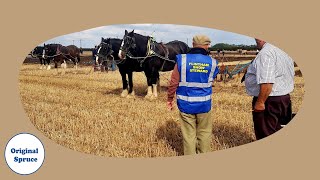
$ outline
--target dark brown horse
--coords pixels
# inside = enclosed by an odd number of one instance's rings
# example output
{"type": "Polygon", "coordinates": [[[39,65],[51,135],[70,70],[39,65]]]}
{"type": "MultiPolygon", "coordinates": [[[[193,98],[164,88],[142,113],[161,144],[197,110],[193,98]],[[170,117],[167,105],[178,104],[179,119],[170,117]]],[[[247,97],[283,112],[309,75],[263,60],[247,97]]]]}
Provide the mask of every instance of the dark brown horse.
{"type": "Polygon", "coordinates": [[[38,46],[34,48],[30,53],[31,57],[36,58],[38,58],[40,62],[40,69],[44,69],[48,67],[50,64],[50,60],[52,59],[48,58],[43,58],[43,53],[44,47],[42,46],[38,46]]]}
{"type": "Polygon", "coordinates": [[[67,68],[66,60],[72,61],[74,63],[76,70],[77,68],[77,66],[80,61],[80,49],[76,46],[72,45],[66,46],[64,46],[60,44],[46,44],[48,45],[44,45],[43,58],[53,58],[53,62],[55,63],[55,68],[59,67],[58,66],[58,63],[60,63],[62,68],[67,68]]]}
{"type": "Polygon", "coordinates": [[[98,45],[98,49],[96,63],[103,66],[113,62],[117,65],[122,78],[123,90],[121,94],[121,97],[134,97],[133,82],[133,72],[139,72],[143,71],[143,69],[140,65],[140,64],[137,60],[128,58],[124,60],[120,60],[118,56],[119,51],[122,41],[121,39],[111,38],[106,39],[102,38],[100,44],[98,45]],[[127,82],[127,77],[125,76],[128,76],[128,80],[127,82]]]}
{"type": "Polygon", "coordinates": [[[148,90],[146,97],[157,98],[158,94],[157,93],[156,84],[159,83],[159,71],[172,71],[176,63],[176,55],[181,54],[187,53],[190,49],[186,43],[177,40],[169,42],[165,44],[155,42],[152,37],[142,35],[134,33],[134,31],[130,32],[129,33],[126,29],[125,32],[118,56],[121,59],[129,58],[133,60],[138,60],[143,68],[146,76],[147,76],[148,90]]]}

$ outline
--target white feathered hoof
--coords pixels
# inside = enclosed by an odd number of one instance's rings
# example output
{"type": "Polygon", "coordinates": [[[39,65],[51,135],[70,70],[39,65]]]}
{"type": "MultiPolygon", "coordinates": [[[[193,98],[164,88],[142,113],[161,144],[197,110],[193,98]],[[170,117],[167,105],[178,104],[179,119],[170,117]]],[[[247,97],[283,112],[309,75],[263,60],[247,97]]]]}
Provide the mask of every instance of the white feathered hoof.
{"type": "Polygon", "coordinates": [[[151,85],[153,86],[152,90],[154,91],[152,93],[155,99],[156,98],[158,97],[157,86],[156,84],[151,85]]]}
{"type": "Polygon", "coordinates": [[[152,92],[152,86],[148,86],[147,92],[147,96],[146,94],[145,99],[150,99],[153,93],[152,92]]]}
{"type": "Polygon", "coordinates": [[[51,69],[51,65],[48,65],[47,68],[47,70],[50,70],[51,69]]]}
{"type": "Polygon", "coordinates": [[[136,97],[134,95],[129,94],[129,95],[125,97],[128,99],[134,99],[136,97]]]}
{"type": "Polygon", "coordinates": [[[156,100],[158,98],[158,94],[152,94],[150,98],[151,102],[153,100],[156,100]]]}
{"type": "Polygon", "coordinates": [[[149,101],[153,101],[157,99],[157,97],[152,94],[148,99],[149,101]]]}
{"type": "Polygon", "coordinates": [[[126,98],[132,99],[135,98],[135,92],[133,90],[131,93],[130,92],[126,98]]]}
{"type": "Polygon", "coordinates": [[[123,97],[127,97],[128,95],[128,90],[126,89],[124,90],[123,90],[120,96],[123,97]]]}
{"type": "Polygon", "coordinates": [[[66,69],[67,68],[67,64],[66,63],[62,63],[61,66],[61,68],[66,69]]]}
{"type": "Polygon", "coordinates": [[[150,99],[152,96],[152,94],[147,94],[144,98],[146,99],[150,99]]]}
{"type": "Polygon", "coordinates": [[[150,95],[146,95],[145,98],[147,100],[152,101],[157,99],[157,97],[156,97],[152,94],[148,94],[150,95]]]}

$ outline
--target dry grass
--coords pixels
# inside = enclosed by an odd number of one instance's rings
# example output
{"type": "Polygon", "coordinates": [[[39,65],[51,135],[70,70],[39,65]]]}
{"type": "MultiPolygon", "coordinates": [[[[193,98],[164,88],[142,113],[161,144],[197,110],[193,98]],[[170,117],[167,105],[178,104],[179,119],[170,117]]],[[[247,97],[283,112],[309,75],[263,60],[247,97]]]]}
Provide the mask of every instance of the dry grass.
{"type": "MultiPolygon", "coordinates": [[[[145,100],[146,80],[143,73],[134,73],[134,87],[137,96],[133,99],[121,98],[120,95],[122,86],[120,74],[116,71],[107,73],[91,72],[89,67],[82,67],[77,70],[70,68],[63,75],[61,70],[40,70],[37,65],[22,65],[19,78],[20,93],[25,110],[31,122],[50,139],[61,145],[80,152],[111,157],[164,157],[182,155],[182,138],[177,107],[172,111],[166,110],[166,88],[171,72],[162,73],[161,78],[162,91],[156,101],[145,100]]],[[[226,84],[219,82],[215,84],[213,100],[213,134],[212,151],[220,150],[252,142],[254,138],[250,109],[251,105],[251,97],[246,96],[244,86],[235,79],[226,84]]],[[[293,106],[294,111],[297,112],[301,105],[304,92],[304,80],[300,77],[296,77],[296,88],[292,94],[293,106]]]]}
{"type": "Polygon", "coordinates": [[[252,61],[253,60],[244,60],[240,61],[236,61],[228,62],[219,63],[218,66],[221,66],[223,63],[225,66],[229,66],[233,65],[234,66],[239,64],[240,65],[246,64],[252,61]]]}
{"type": "Polygon", "coordinates": [[[92,54],[92,51],[82,51],[84,52],[80,55],[83,56],[90,56],[91,58],[92,54]]]}

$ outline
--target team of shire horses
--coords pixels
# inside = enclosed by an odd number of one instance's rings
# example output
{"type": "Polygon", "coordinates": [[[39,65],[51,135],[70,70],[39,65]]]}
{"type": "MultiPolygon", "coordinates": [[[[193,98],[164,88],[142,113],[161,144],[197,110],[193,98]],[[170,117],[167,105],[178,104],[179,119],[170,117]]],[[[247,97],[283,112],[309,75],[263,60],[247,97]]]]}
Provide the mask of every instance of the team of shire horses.
{"type": "MultiPolygon", "coordinates": [[[[156,42],[151,36],[145,36],[135,33],[133,29],[130,33],[126,29],[123,39],[111,38],[102,38],[100,44],[96,47],[97,52],[95,61],[95,65],[104,65],[111,61],[117,65],[122,78],[123,89],[120,97],[134,97],[133,83],[132,78],[133,72],[144,72],[147,79],[148,88],[146,98],[153,99],[158,97],[158,91],[160,83],[159,71],[172,71],[176,63],[175,58],[177,54],[186,54],[190,49],[186,43],[177,40],[166,43],[165,44],[156,42]]],[[[48,70],[50,67],[50,60],[53,60],[57,69],[57,63],[61,63],[61,67],[66,68],[66,59],[74,62],[76,69],[80,59],[81,50],[73,45],[67,46],[63,46],[59,44],[48,44],[41,47],[36,48],[30,53],[34,57],[39,57],[41,64],[41,68],[47,65],[48,70]]]]}

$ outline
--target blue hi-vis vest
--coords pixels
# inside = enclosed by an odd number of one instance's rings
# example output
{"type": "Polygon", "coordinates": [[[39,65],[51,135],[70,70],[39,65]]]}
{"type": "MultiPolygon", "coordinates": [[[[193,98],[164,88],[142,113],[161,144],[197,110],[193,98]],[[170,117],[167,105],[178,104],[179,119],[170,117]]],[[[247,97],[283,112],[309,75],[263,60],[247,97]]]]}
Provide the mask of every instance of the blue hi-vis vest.
{"type": "Polygon", "coordinates": [[[204,55],[200,54],[182,54],[177,56],[177,62],[178,70],[180,74],[180,80],[178,88],[176,92],[177,100],[177,104],[180,111],[189,114],[196,114],[209,112],[211,109],[212,83],[215,75],[216,76],[217,72],[215,72],[217,65],[217,61],[209,56],[204,55]]]}

